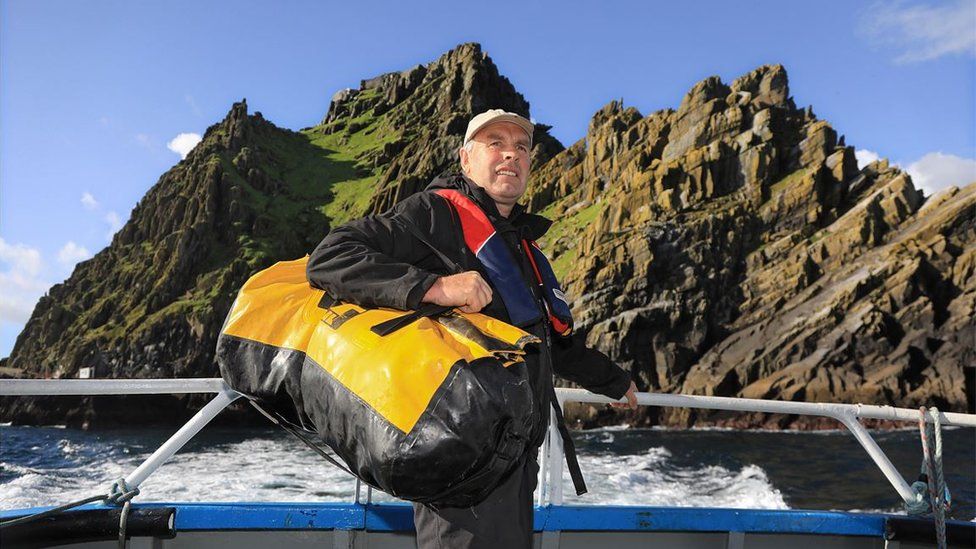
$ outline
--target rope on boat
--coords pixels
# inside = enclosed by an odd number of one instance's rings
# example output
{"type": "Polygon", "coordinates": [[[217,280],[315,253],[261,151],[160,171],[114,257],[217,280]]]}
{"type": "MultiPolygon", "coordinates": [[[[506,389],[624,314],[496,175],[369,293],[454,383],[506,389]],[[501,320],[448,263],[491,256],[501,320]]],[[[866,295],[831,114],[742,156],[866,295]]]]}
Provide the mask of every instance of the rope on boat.
{"type": "Polygon", "coordinates": [[[911,485],[915,498],[905,502],[905,510],[910,515],[925,515],[931,513],[935,521],[938,549],[946,549],[946,515],[951,505],[951,495],[945,481],[943,470],[941,423],[938,409],[934,406],[928,410],[920,406],[919,411],[919,426],[923,457],[919,479],[911,485]],[[925,421],[927,412],[931,414],[933,420],[931,425],[925,421]],[[935,443],[930,445],[930,440],[935,443]]]}
{"type": "Polygon", "coordinates": [[[0,529],[32,522],[62,513],[85,504],[101,501],[115,505],[122,505],[120,516],[119,548],[124,549],[127,545],[126,532],[127,518],[131,508],[131,500],[140,493],[139,488],[130,488],[122,477],[114,482],[108,494],[103,494],[89,497],[62,505],[45,511],[0,522],[0,529]]]}
{"type": "Polygon", "coordinates": [[[107,498],[107,502],[117,505],[121,503],[122,507],[120,514],[119,534],[118,545],[119,549],[125,549],[127,545],[127,538],[126,534],[127,524],[127,518],[131,508],[131,500],[140,493],[139,487],[130,488],[127,484],[124,478],[120,478],[113,483],[107,498]]]}
{"type": "Polygon", "coordinates": [[[71,509],[82,505],[99,501],[103,501],[108,499],[109,495],[97,495],[72,502],[41,512],[2,521],[0,521],[0,529],[36,521],[47,517],[56,515],[71,509]]]}

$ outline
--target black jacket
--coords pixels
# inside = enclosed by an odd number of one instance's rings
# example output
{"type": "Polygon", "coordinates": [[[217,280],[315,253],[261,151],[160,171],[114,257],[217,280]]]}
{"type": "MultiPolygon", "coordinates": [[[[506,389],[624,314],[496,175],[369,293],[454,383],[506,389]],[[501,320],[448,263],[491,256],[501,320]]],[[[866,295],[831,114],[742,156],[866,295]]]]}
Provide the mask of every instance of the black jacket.
{"type": "MultiPolygon", "coordinates": [[[[330,232],[312,253],[308,263],[307,275],[311,285],[325,290],[335,297],[365,306],[378,306],[409,310],[417,310],[423,296],[439,277],[454,273],[430,248],[431,244],[465,270],[478,270],[487,282],[492,283],[478,260],[465,245],[460,226],[450,205],[442,198],[429,191],[440,188],[458,189],[479,204],[516,258],[520,258],[523,278],[533,290],[538,289],[530,266],[517,247],[522,238],[538,240],[552,224],[547,218],[525,212],[521,205],[516,205],[508,218],[502,217],[486,192],[461,176],[452,174],[436,178],[425,191],[410,196],[385,213],[354,220],[330,232]],[[409,223],[427,237],[425,243],[406,227],[409,223]]],[[[538,336],[544,343],[527,355],[531,383],[537,398],[538,419],[533,439],[539,445],[544,437],[552,391],[552,372],[592,391],[614,398],[623,397],[630,385],[630,375],[617,366],[604,353],[586,347],[584,334],[576,333],[569,337],[554,337],[544,314],[544,319],[535,325],[522,328],[538,336]]],[[[497,297],[481,312],[504,321],[510,321],[501,299],[497,297]]]]}

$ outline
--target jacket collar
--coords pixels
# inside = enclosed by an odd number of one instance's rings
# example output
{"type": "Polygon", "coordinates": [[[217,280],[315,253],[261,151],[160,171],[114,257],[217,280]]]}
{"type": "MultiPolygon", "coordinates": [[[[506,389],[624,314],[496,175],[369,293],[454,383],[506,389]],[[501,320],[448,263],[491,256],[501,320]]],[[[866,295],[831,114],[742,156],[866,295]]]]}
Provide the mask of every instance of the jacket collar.
{"type": "Polygon", "coordinates": [[[506,225],[510,225],[517,229],[524,230],[526,235],[533,240],[541,238],[548,230],[552,224],[551,220],[536,214],[526,212],[523,204],[517,203],[513,208],[508,218],[501,216],[495,203],[485,191],[460,173],[446,173],[437,177],[428,185],[427,190],[442,188],[452,188],[462,192],[474,200],[483,210],[497,230],[503,230],[506,225]]]}

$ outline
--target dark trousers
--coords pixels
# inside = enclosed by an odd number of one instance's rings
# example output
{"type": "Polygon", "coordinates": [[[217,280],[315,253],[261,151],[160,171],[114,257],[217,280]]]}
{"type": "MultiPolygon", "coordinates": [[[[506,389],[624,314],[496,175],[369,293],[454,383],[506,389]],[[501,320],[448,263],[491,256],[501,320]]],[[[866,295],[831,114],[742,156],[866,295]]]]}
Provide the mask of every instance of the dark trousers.
{"type": "Polygon", "coordinates": [[[442,508],[435,510],[420,504],[414,504],[414,519],[417,535],[417,544],[420,549],[491,548],[518,549],[531,549],[533,530],[533,493],[536,487],[539,468],[534,455],[527,455],[522,466],[490,494],[486,500],[473,507],[465,508],[442,508]]]}

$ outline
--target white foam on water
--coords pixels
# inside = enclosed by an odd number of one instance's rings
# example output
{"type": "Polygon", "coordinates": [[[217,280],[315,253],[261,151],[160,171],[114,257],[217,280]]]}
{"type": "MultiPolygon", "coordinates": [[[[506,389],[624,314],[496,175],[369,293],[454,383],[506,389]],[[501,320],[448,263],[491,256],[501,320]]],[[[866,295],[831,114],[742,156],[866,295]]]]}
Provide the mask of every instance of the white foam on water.
{"type": "Polygon", "coordinates": [[[355,479],[322,459],[303,445],[289,440],[250,439],[234,444],[224,445],[219,452],[204,451],[185,454],[177,454],[169,465],[162,468],[143,484],[143,497],[154,500],[191,501],[282,501],[351,500],[355,489],[355,479]]]}
{"type": "Polygon", "coordinates": [[[785,509],[789,508],[782,493],[772,485],[765,471],[757,465],[749,464],[736,471],[715,465],[692,468],[677,466],[671,462],[671,453],[664,447],[654,447],[641,454],[631,455],[604,454],[578,456],[590,492],[577,499],[567,470],[563,470],[563,483],[564,503],[662,506],[785,509]]]}
{"type": "MultiPolygon", "coordinates": [[[[138,501],[338,501],[351,501],[355,490],[355,479],[325,461],[298,441],[256,438],[177,454],[154,473],[141,486],[138,501]]],[[[110,452],[99,451],[62,440],[57,443],[66,462],[54,469],[30,468],[2,463],[3,471],[18,475],[11,480],[0,484],[0,509],[22,508],[60,504],[107,492],[114,481],[131,473],[151,454],[147,451],[117,448],[110,452]]]]}
{"type": "Polygon", "coordinates": [[[899,515],[907,516],[907,512],[901,507],[893,507],[889,508],[861,508],[839,509],[830,509],[830,511],[836,512],[851,513],[874,514],[899,515]]]}
{"type": "Polygon", "coordinates": [[[622,424],[618,425],[612,425],[590,430],[582,430],[581,432],[606,431],[624,431],[632,429],[633,427],[627,424],[622,424]]]}
{"type": "Polygon", "coordinates": [[[3,463],[4,470],[22,474],[0,485],[0,508],[6,509],[58,505],[107,492],[111,482],[133,470],[137,464],[126,465],[108,462],[99,470],[90,470],[83,466],[73,466],[64,468],[50,469],[18,467],[3,463]]]}
{"type": "MultiPolygon", "coordinates": [[[[356,480],[320,458],[299,442],[280,438],[253,438],[177,454],[141,485],[140,501],[352,501],[356,480]]],[[[568,472],[564,471],[565,503],[702,507],[787,508],[782,494],[772,486],[765,472],[757,465],[747,465],[738,470],[730,470],[721,466],[677,467],[671,462],[671,454],[665,447],[654,447],[637,455],[596,454],[579,456],[591,492],[579,499],[574,496],[568,472]]],[[[60,504],[107,491],[113,481],[130,473],[149,455],[148,451],[93,451],[84,444],[66,444],[62,440],[58,445],[67,458],[65,466],[49,470],[2,464],[4,470],[18,476],[0,485],[0,508],[8,509],[60,504]]],[[[373,491],[373,501],[391,501],[391,496],[373,491]]],[[[614,432],[601,433],[601,442],[612,442],[614,432]]]]}
{"type": "Polygon", "coordinates": [[[67,440],[61,439],[63,440],[58,441],[58,446],[63,454],[66,456],[70,456],[78,453],[78,452],[83,450],[83,448],[67,440]]]}

